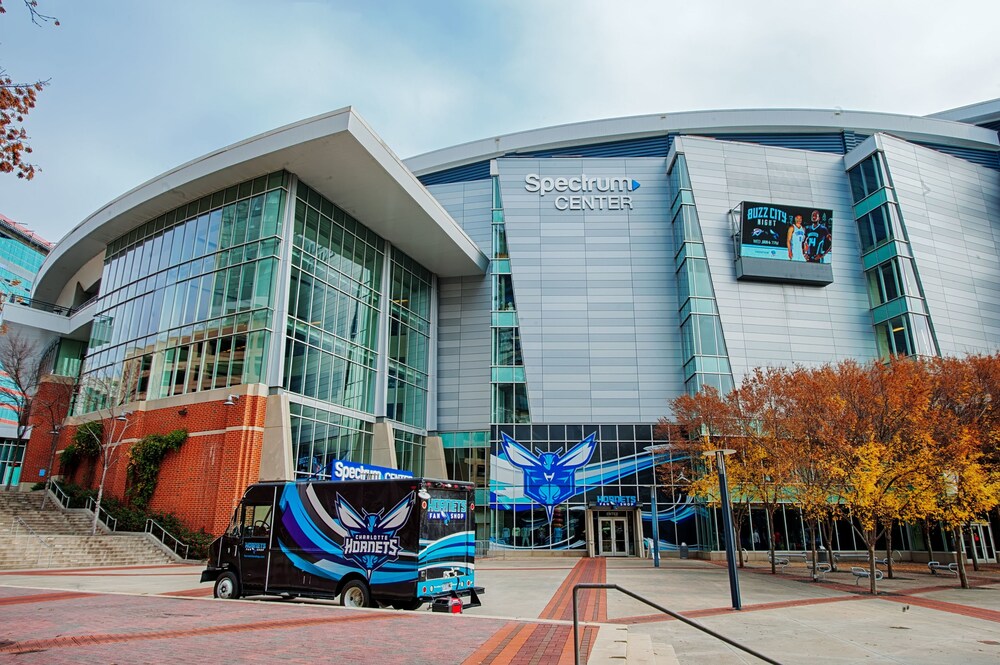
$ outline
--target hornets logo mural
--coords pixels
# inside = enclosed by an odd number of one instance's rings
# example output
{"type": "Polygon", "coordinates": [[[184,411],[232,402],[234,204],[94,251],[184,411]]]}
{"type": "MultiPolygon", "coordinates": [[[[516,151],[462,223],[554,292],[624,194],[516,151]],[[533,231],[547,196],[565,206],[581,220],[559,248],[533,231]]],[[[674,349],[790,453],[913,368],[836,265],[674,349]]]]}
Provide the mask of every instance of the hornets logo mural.
{"type": "Polygon", "coordinates": [[[554,452],[533,453],[503,432],[501,443],[504,452],[511,464],[522,470],[524,477],[524,494],[544,507],[550,524],[552,520],[554,507],[563,501],[576,494],[575,471],[589,462],[596,448],[595,433],[590,435],[563,455],[561,447],[554,452]]]}

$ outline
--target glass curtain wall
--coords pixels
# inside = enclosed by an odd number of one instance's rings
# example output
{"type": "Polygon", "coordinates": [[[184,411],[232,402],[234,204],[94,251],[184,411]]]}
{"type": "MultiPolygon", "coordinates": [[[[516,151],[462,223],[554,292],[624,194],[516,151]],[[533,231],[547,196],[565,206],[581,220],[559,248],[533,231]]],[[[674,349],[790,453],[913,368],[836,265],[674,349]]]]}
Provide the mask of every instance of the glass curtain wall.
{"type": "Polygon", "coordinates": [[[373,426],[371,422],[321,409],[293,402],[290,404],[292,448],[296,466],[295,475],[297,479],[313,478],[326,479],[331,478],[331,463],[337,460],[346,460],[361,463],[371,463],[373,426]]]}
{"type": "Polygon", "coordinates": [[[518,322],[505,229],[503,211],[498,177],[493,177],[492,235],[493,241],[491,268],[492,272],[492,423],[497,424],[530,422],[526,380],[524,371],[518,322]]]}
{"type": "Polygon", "coordinates": [[[697,213],[683,154],[678,154],[668,172],[668,185],[671,198],[672,225],[676,249],[675,256],[681,326],[682,348],[686,389],[693,395],[704,386],[712,386],[724,395],[733,389],[733,379],[716,302],[697,213]]]}
{"type": "Polygon", "coordinates": [[[857,222],[878,350],[881,358],[886,360],[895,355],[938,355],[937,347],[903,222],[881,154],[877,151],[848,171],[857,222]]]}
{"type": "Polygon", "coordinates": [[[367,414],[374,413],[378,323],[384,250],[383,239],[300,181],[297,187],[288,310],[284,387],[290,392],[367,414]]]}
{"type": "Polygon", "coordinates": [[[422,430],[426,426],[428,395],[428,373],[431,307],[431,273],[401,252],[395,249],[392,253],[390,285],[386,413],[387,418],[422,430]]]}
{"type": "Polygon", "coordinates": [[[293,453],[298,478],[330,478],[331,465],[337,460],[370,463],[372,452],[379,313],[382,302],[382,277],[385,249],[384,240],[334,204],[300,181],[297,185],[293,229],[283,386],[293,395],[290,415],[293,453]],[[296,395],[318,404],[299,403],[296,395]]]}
{"type": "Polygon", "coordinates": [[[101,290],[81,379],[81,390],[73,409],[77,415],[106,407],[110,392],[138,401],[262,381],[265,374],[273,314],[273,292],[280,253],[283,210],[287,193],[288,174],[277,172],[235,185],[175,209],[136,228],[110,243],[106,251],[101,290]]]}

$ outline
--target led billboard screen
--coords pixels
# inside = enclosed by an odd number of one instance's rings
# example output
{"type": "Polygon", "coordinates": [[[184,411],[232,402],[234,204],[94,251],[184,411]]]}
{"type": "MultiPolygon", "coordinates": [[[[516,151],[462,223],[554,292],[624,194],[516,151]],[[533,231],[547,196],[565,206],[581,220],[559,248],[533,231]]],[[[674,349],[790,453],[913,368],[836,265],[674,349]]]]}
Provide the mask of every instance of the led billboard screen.
{"type": "Polygon", "coordinates": [[[771,203],[743,202],[742,207],[740,256],[745,257],[816,263],[829,263],[832,244],[833,215],[831,210],[793,206],[771,203]]]}

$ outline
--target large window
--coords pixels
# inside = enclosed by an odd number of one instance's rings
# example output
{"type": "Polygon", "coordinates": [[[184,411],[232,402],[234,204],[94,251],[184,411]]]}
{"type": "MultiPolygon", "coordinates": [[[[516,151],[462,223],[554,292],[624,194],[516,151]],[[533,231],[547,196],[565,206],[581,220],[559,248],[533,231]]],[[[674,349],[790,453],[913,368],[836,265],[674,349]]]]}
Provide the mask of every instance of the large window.
{"type": "Polygon", "coordinates": [[[936,350],[933,340],[928,319],[923,315],[908,313],[893,318],[875,326],[876,337],[880,358],[887,359],[895,355],[909,356],[914,355],[932,356],[936,354],[936,350]]]}
{"type": "Polygon", "coordinates": [[[885,182],[882,171],[879,153],[875,153],[848,171],[853,200],[857,203],[884,186],[885,182]]]}
{"type": "Polygon", "coordinates": [[[866,252],[894,239],[903,239],[902,231],[894,207],[889,204],[883,204],[858,219],[858,228],[862,251],[866,252]]]}
{"type": "Polygon", "coordinates": [[[873,307],[883,304],[903,295],[919,297],[920,292],[911,260],[904,257],[897,257],[878,265],[866,272],[869,288],[870,301],[873,307]]]}
{"type": "Polygon", "coordinates": [[[290,406],[291,412],[291,440],[296,469],[295,474],[297,478],[330,478],[330,468],[332,461],[341,460],[363,463],[371,463],[372,441],[372,423],[293,402],[290,406]]]}
{"type": "Polygon", "coordinates": [[[173,210],[134,229],[108,245],[101,283],[102,288],[81,381],[84,389],[74,408],[80,414],[104,407],[107,390],[124,380],[129,398],[152,399],[183,393],[261,381],[265,372],[272,320],[275,276],[280,252],[281,221],[287,186],[287,174],[275,173],[222,190],[173,210]]]}
{"type": "Polygon", "coordinates": [[[367,413],[373,413],[377,342],[384,241],[345,212],[301,182],[298,186],[294,220],[291,277],[289,293],[284,385],[289,391],[367,413]]]}
{"type": "Polygon", "coordinates": [[[395,251],[392,258],[388,355],[388,388],[386,402],[386,414],[388,418],[416,427],[424,427],[426,423],[431,302],[431,274],[403,253],[395,251]]]}

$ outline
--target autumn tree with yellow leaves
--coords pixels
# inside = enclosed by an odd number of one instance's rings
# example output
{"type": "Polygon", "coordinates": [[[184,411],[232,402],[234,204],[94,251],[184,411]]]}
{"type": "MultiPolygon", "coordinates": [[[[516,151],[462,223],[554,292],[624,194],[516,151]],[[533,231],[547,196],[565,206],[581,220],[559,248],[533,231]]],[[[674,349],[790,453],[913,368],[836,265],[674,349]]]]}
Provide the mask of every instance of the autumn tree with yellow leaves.
{"type": "MultiPolygon", "coordinates": [[[[812,533],[823,530],[831,563],[834,520],[847,516],[867,550],[870,591],[876,593],[876,543],[885,538],[887,563],[892,574],[892,526],[897,523],[939,522],[950,531],[955,543],[962,587],[967,587],[961,529],[1000,505],[1000,356],[972,356],[960,359],[902,359],[864,364],[848,361],[816,368],[757,369],[746,376],[738,388],[723,396],[712,390],[676,398],[672,403],[676,425],[687,435],[691,455],[723,446],[738,451],[727,460],[732,496],[761,507],[768,517],[768,532],[773,534],[773,515],[783,505],[800,507],[812,533]]],[[[690,493],[717,502],[718,475],[710,468],[691,484],[690,493]]],[[[773,562],[774,538],[769,539],[773,562]]],[[[813,538],[813,562],[817,554],[813,538]]]]}

